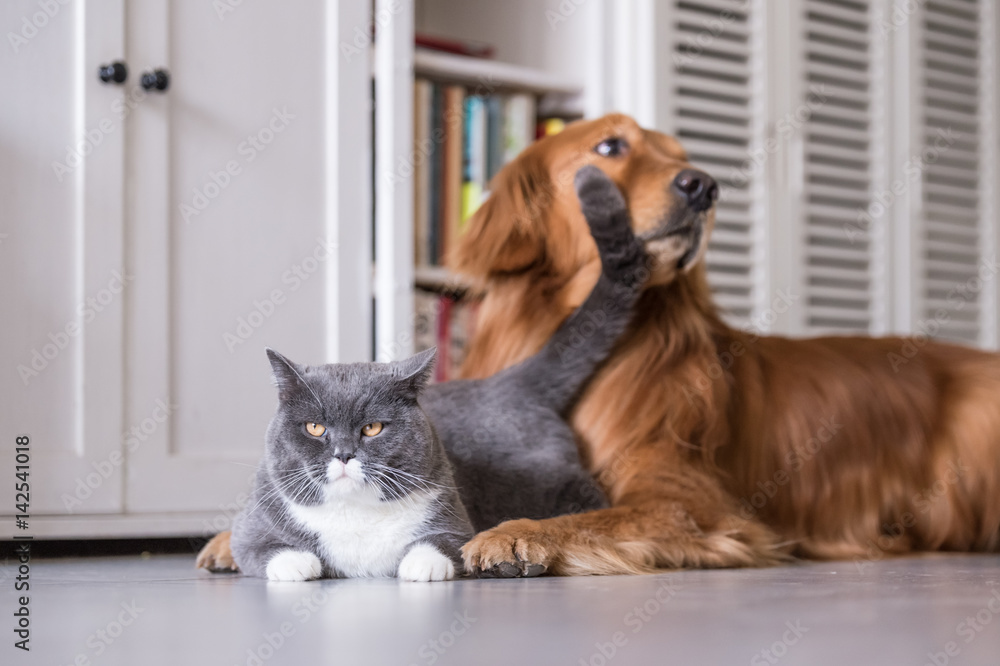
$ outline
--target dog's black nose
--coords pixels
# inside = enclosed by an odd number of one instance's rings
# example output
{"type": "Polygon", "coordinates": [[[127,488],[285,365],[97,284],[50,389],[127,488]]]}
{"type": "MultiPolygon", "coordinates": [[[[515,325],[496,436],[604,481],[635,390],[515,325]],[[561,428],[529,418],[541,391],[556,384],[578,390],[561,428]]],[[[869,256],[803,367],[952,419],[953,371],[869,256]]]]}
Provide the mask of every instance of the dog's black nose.
{"type": "Polygon", "coordinates": [[[719,199],[719,190],[717,182],[710,176],[704,172],[692,169],[685,169],[678,174],[673,182],[673,187],[684,200],[691,209],[700,212],[708,209],[719,199]]]}

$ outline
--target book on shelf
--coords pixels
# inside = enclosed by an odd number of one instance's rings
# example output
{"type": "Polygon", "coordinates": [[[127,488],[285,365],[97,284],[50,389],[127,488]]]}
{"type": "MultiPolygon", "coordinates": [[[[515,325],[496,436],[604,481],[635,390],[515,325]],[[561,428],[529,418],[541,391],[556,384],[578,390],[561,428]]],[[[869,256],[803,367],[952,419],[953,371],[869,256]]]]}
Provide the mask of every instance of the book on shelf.
{"type": "Polygon", "coordinates": [[[560,131],[564,123],[559,119],[538,118],[535,94],[521,92],[473,93],[464,86],[418,77],[414,83],[414,198],[414,259],[417,270],[417,287],[414,294],[416,350],[438,347],[435,381],[444,381],[456,378],[474,328],[478,302],[464,293],[460,283],[450,278],[443,266],[474,213],[488,195],[488,185],[504,165],[515,157],[539,136],[560,131]]]}
{"type": "Polygon", "coordinates": [[[486,43],[465,40],[449,39],[416,32],[414,44],[417,48],[479,58],[492,58],[494,51],[494,47],[486,43]]]}
{"type": "Polygon", "coordinates": [[[414,246],[415,254],[414,259],[417,266],[435,264],[428,252],[431,240],[429,236],[431,212],[429,198],[429,185],[431,181],[431,175],[426,163],[434,159],[433,153],[434,145],[430,139],[431,117],[433,102],[433,89],[429,81],[417,78],[414,83],[414,132],[415,154],[424,159],[415,159],[414,180],[414,227],[415,231],[414,246]]]}
{"type": "Polygon", "coordinates": [[[504,164],[518,154],[534,140],[536,131],[535,97],[528,93],[479,95],[469,94],[464,86],[417,78],[414,84],[414,138],[416,155],[414,175],[414,257],[418,266],[442,266],[471,217],[488,194],[488,184],[504,164]]]}
{"type": "Polygon", "coordinates": [[[458,378],[460,367],[465,357],[468,341],[474,331],[478,302],[460,299],[454,296],[421,289],[417,289],[414,294],[415,330],[414,341],[415,351],[421,351],[437,346],[437,359],[435,369],[434,381],[440,382],[458,378]]]}
{"type": "Polygon", "coordinates": [[[443,263],[460,235],[462,216],[462,165],[463,153],[465,87],[460,85],[448,85],[444,92],[444,115],[443,166],[440,184],[440,195],[442,199],[442,218],[439,225],[441,229],[438,252],[439,263],[443,263]]]}

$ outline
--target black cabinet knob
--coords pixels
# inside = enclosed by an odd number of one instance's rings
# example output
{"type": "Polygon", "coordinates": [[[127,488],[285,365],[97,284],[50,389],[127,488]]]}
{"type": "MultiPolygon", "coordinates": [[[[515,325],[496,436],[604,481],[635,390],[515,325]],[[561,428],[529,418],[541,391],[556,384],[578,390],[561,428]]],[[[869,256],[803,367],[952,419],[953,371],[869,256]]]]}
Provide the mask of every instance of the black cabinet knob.
{"type": "Polygon", "coordinates": [[[122,62],[116,61],[110,64],[100,66],[98,74],[101,81],[107,83],[121,84],[125,82],[127,78],[128,71],[126,65],[122,62]]]}
{"type": "Polygon", "coordinates": [[[140,84],[143,89],[147,91],[165,91],[169,85],[169,75],[167,71],[163,69],[157,69],[153,71],[144,73],[141,78],[140,84]]]}

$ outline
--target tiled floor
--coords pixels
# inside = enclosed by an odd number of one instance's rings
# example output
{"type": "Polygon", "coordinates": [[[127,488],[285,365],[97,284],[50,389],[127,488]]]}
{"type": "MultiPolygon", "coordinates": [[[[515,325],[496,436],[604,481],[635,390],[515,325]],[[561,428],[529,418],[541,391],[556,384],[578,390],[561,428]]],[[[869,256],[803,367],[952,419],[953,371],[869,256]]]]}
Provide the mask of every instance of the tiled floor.
{"type": "Polygon", "coordinates": [[[858,566],[854,563],[811,564],[763,570],[694,571],[646,577],[460,581],[434,584],[402,583],[395,580],[355,580],[273,584],[234,575],[213,575],[193,570],[193,557],[120,558],[34,561],[31,568],[31,654],[12,648],[13,567],[0,569],[3,598],[0,663],[170,665],[359,664],[499,664],[508,665],[743,664],[914,664],[1000,665],[1000,556],[932,556],[858,566]]]}

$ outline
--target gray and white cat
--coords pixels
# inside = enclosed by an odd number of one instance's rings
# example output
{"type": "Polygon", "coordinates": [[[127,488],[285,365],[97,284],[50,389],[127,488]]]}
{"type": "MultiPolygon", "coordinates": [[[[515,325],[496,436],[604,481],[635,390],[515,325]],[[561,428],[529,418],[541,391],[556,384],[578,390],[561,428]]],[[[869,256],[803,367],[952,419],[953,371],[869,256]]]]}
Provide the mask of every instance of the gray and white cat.
{"type": "MultiPolygon", "coordinates": [[[[412,581],[449,580],[461,571],[460,547],[476,533],[509,518],[540,518],[605,507],[605,497],[580,462],[574,436],[563,415],[624,330],[646,274],[645,253],[630,227],[626,204],[614,184],[597,167],[583,167],[575,178],[577,193],[600,254],[603,273],[587,299],[535,356],[490,378],[427,385],[435,353],[432,349],[401,362],[301,366],[268,349],[280,402],[267,433],[266,451],[249,504],[234,524],[231,543],[234,560],[244,573],[276,580],[304,580],[326,577],[396,576],[412,581]]],[[[537,575],[543,572],[526,568],[522,571],[477,572],[488,575],[537,575]]]]}

